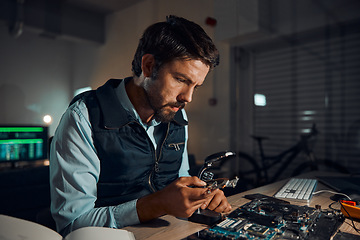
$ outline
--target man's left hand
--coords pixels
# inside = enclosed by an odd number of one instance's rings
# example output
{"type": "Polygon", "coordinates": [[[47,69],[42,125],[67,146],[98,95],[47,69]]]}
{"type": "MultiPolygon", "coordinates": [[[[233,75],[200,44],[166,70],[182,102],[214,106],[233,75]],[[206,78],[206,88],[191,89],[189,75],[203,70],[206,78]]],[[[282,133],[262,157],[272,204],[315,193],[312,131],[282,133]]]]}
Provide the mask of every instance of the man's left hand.
{"type": "Polygon", "coordinates": [[[225,196],[223,191],[219,189],[214,189],[210,194],[209,199],[205,203],[201,205],[201,209],[206,209],[206,208],[213,211],[221,213],[226,213],[231,211],[232,210],[231,206],[228,202],[226,196],[225,196]]]}

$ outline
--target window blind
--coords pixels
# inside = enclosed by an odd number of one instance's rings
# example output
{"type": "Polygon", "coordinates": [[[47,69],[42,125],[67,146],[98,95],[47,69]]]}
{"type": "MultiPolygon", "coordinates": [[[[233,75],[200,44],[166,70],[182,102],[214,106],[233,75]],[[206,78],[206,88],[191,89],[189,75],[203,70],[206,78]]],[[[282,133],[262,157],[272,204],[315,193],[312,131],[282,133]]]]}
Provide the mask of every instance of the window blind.
{"type": "MultiPolygon", "coordinates": [[[[300,36],[295,40],[288,41],[283,45],[285,39],[281,39],[282,44],[259,44],[248,49],[251,53],[253,61],[252,68],[253,94],[263,94],[266,98],[266,106],[253,106],[254,135],[266,136],[271,139],[263,141],[266,155],[276,155],[298,141],[300,134],[308,132],[314,123],[319,131],[316,142],[312,146],[317,158],[324,159],[340,163],[352,171],[360,171],[360,35],[359,31],[346,32],[345,28],[335,36],[330,36],[326,30],[322,36],[312,37],[300,36]]],[[[306,157],[301,155],[288,168],[288,174],[306,157]]],[[[254,156],[259,159],[258,148],[254,141],[254,156]]]]}

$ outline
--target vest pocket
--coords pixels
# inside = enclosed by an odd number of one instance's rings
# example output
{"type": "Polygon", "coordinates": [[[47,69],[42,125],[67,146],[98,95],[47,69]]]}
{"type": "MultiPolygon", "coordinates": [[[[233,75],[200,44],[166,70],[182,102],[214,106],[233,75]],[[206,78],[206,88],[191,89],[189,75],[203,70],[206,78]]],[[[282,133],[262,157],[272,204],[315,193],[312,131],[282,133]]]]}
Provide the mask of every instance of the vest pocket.
{"type": "Polygon", "coordinates": [[[182,142],[178,143],[172,143],[168,144],[168,146],[171,150],[172,148],[175,149],[175,151],[180,151],[181,150],[181,146],[185,144],[185,142],[182,142]]]}

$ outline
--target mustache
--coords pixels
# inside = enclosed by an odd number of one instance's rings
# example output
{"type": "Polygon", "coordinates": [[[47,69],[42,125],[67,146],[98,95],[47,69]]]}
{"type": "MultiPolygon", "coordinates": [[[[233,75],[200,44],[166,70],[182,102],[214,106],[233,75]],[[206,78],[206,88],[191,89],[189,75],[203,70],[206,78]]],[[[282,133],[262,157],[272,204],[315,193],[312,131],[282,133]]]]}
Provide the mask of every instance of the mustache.
{"type": "Polygon", "coordinates": [[[184,108],[186,104],[184,103],[186,102],[177,102],[173,103],[169,103],[164,105],[163,107],[169,106],[170,107],[184,108]]]}

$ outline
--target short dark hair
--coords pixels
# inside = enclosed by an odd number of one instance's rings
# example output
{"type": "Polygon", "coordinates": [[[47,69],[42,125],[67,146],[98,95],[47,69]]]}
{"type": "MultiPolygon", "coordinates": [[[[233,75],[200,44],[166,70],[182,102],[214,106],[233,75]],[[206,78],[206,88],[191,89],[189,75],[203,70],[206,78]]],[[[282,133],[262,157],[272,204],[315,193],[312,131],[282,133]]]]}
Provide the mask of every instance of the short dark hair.
{"type": "Polygon", "coordinates": [[[165,22],[155,23],[147,28],[139,42],[132,64],[132,70],[135,76],[139,77],[142,71],[141,66],[142,57],[146,54],[153,54],[156,63],[153,71],[157,72],[160,68],[164,64],[176,59],[189,59],[200,60],[212,69],[219,64],[219,54],[217,49],[211,39],[199,25],[193,22],[177,16],[170,15],[165,22]]]}

